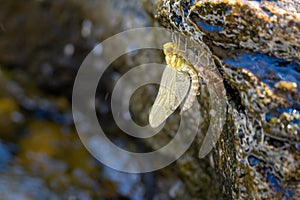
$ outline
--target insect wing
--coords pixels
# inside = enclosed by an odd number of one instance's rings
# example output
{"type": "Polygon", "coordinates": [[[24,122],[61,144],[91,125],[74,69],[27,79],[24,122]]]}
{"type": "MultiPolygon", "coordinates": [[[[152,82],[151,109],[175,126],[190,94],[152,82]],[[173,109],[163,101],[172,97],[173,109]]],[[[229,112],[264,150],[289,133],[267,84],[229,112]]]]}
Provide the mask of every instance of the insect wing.
{"type": "Polygon", "coordinates": [[[149,118],[149,122],[151,127],[157,127],[165,121],[176,109],[184,99],[189,89],[190,85],[190,79],[188,75],[189,74],[178,72],[174,69],[168,66],[164,70],[162,77],[158,94],[150,112],[149,118]]]}

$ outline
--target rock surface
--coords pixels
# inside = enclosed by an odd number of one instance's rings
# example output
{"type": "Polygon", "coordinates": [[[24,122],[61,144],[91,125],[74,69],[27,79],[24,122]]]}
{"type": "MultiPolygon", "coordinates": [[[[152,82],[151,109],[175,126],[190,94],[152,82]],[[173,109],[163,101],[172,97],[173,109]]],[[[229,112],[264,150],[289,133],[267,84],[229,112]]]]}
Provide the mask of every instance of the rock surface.
{"type": "MultiPolygon", "coordinates": [[[[220,194],[226,199],[298,199],[300,192],[300,109],[299,105],[300,101],[299,91],[300,65],[299,58],[300,48],[300,11],[299,2],[286,0],[278,1],[227,1],[207,0],[203,1],[183,0],[162,0],[150,5],[150,9],[156,6],[154,14],[163,26],[179,32],[192,39],[196,45],[205,46],[210,50],[212,54],[220,58],[222,65],[218,65],[219,69],[223,76],[228,100],[228,111],[226,123],[214,153],[215,166],[221,178],[221,187],[220,194]]],[[[201,188],[200,179],[187,179],[189,188],[193,191],[201,188]]],[[[191,166],[199,162],[196,157],[192,158],[186,155],[191,162],[191,166]]],[[[183,173],[186,178],[192,169],[188,168],[183,173]]],[[[208,109],[209,103],[205,102],[202,109],[208,109]]]]}

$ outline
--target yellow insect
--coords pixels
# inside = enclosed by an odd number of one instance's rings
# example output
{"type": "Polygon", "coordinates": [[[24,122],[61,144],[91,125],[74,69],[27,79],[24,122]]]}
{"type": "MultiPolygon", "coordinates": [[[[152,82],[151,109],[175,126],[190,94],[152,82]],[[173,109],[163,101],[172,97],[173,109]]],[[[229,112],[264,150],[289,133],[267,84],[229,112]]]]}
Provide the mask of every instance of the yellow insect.
{"type": "Polygon", "coordinates": [[[176,43],[169,42],[169,43],[164,44],[164,52],[166,60],[167,66],[169,66],[173,67],[176,71],[186,73],[190,76],[191,80],[191,87],[182,109],[181,113],[189,109],[192,105],[198,92],[200,84],[199,83],[199,79],[198,74],[194,67],[186,60],[185,60],[181,54],[182,51],[179,50],[176,43]]]}
{"type": "Polygon", "coordinates": [[[200,44],[194,47],[192,42],[189,46],[196,49],[187,49],[187,41],[186,41],[184,50],[180,50],[179,42],[174,41],[167,43],[163,46],[167,66],[164,71],[162,76],[160,88],[157,96],[150,112],[149,119],[150,126],[157,127],[165,121],[176,109],[183,101],[183,107],[180,114],[188,114],[185,116],[192,116],[188,120],[197,121],[197,119],[193,119],[193,112],[199,112],[198,110],[194,110],[192,112],[182,113],[192,107],[193,109],[199,109],[198,104],[194,104],[200,85],[200,81],[206,84],[209,94],[209,99],[211,107],[208,113],[210,118],[210,122],[206,134],[202,133],[203,141],[199,153],[199,158],[202,158],[208,154],[215,145],[222,131],[226,118],[227,99],[222,77],[218,70],[214,61],[218,61],[221,67],[221,62],[211,54],[209,48],[204,44],[200,44]]]}
{"type": "MultiPolygon", "coordinates": [[[[178,43],[174,40],[173,42],[169,42],[163,45],[163,48],[167,65],[167,66],[162,76],[161,83],[158,94],[150,112],[149,119],[149,123],[151,127],[156,127],[163,123],[176,109],[180,104],[185,99],[183,106],[180,113],[181,114],[192,106],[196,98],[200,85],[200,81],[199,77],[206,83],[212,83],[213,86],[216,93],[222,95],[221,93],[224,91],[224,87],[222,83],[222,79],[217,69],[208,69],[208,66],[204,66],[198,61],[193,65],[189,60],[190,56],[185,43],[185,49],[181,50],[179,47],[179,41],[178,43]]],[[[204,56],[198,52],[198,60],[204,56]]],[[[204,61],[204,65],[211,65],[209,61],[204,61]]]]}
{"type": "Polygon", "coordinates": [[[170,42],[165,44],[164,44],[163,48],[167,65],[162,77],[161,86],[158,94],[150,113],[149,118],[149,122],[152,127],[156,127],[160,125],[170,114],[172,114],[179,105],[183,100],[188,91],[188,94],[183,106],[181,113],[187,110],[192,106],[199,89],[199,79],[197,71],[194,68],[183,56],[184,51],[179,49],[176,42],[170,42]],[[191,77],[191,83],[189,82],[191,77]]]}

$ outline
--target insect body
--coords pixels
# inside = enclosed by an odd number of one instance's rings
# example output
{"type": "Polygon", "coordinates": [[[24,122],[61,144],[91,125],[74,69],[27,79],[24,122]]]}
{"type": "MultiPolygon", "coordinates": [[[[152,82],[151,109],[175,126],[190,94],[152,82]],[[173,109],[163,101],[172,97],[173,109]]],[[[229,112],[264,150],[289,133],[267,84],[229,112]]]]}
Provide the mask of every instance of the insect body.
{"type": "Polygon", "coordinates": [[[193,112],[182,113],[195,105],[195,109],[199,108],[194,102],[199,89],[201,78],[201,83],[205,83],[209,92],[209,97],[211,108],[209,112],[211,122],[205,135],[199,152],[199,157],[202,158],[209,153],[216,143],[222,131],[222,129],[226,119],[226,110],[227,104],[226,91],[224,87],[222,76],[219,72],[215,63],[217,61],[221,67],[221,62],[211,54],[205,44],[198,43],[198,46],[193,46],[192,42],[190,46],[196,48],[193,50],[187,48],[187,42],[183,51],[179,47],[180,37],[178,42],[169,42],[164,45],[164,52],[167,65],[163,73],[158,94],[150,112],[149,119],[150,126],[156,127],[163,123],[175,110],[184,100],[183,107],[180,114],[187,114],[192,121],[197,121],[198,117],[193,119],[193,112]]]}
{"type": "Polygon", "coordinates": [[[159,91],[149,116],[149,122],[152,127],[156,127],[160,125],[168,116],[172,114],[182,101],[186,98],[181,111],[181,114],[192,106],[198,92],[200,84],[198,74],[194,67],[184,58],[184,51],[180,50],[175,42],[171,42],[164,44],[164,51],[167,67],[164,72],[162,77],[161,84],[159,91]]]}
{"type": "Polygon", "coordinates": [[[174,68],[176,71],[181,72],[188,73],[191,79],[191,87],[182,109],[181,113],[189,109],[192,105],[198,92],[200,84],[199,83],[199,79],[197,71],[196,71],[192,65],[185,60],[181,54],[182,51],[177,48],[177,43],[173,43],[169,42],[171,43],[166,43],[164,46],[164,53],[166,57],[166,62],[168,66],[174,68]]]}

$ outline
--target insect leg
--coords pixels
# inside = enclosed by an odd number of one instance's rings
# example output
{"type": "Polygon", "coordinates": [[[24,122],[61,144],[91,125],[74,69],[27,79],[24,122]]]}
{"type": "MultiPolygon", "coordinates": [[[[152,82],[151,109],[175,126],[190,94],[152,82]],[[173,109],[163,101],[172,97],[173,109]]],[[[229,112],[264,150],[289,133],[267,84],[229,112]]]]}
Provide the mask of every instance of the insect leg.
{"type": "Polygon", "coordinates": [[[173,44],[177,44],[176,37],[175,33],[173,31],[172,34],[172,42],[173,44]]]}
{"type": "Polygon", "coordinates": [[[180,50],[180,35],[178,35],[177,46],[177,50],[181,51],[180,50]]]}
{"type": "MultiPolygon", "coordinates": [[[[205,84],[207,83],[207,79],[204,72],[204,68],[202,64],[198,61],[194,67],[195,69],[198,73],[198,75],[201,81],[201,83],[205,84]]],[[[198,52],[198,59],[204,54],[203,51],[200,55],[200,52],[198,52]]]]}
{"type": "Polygon", "coordinates": [[[223,80],[218,74],[218,72],[209,70],[210,69],[206,69],[199,63],[198,62],[196,66],[195,64],[195,68],[198,72],[198,74],[202,82],[203,80],[204,84],[212,85],[210,84],[212,84],[217,95],[220,98],[224,97],[224,93],[225,89],[224,87],[223,80]]]}
{"type": "Polygon", "coordinates": [[[187,43],[187,38],[185,38],[185,45],[184,52],[188,51],[187,50],[187,45],[188,41],[187,43]]]}
{"type": "Polygon", "coordinates": [[[213,86],[214,84],[214,88],[218,97],[220,98],[224,98],[225,92],[226,91],[224,87],[223,80],[219,80],[219,81],[214,83],[213,86]]]}

